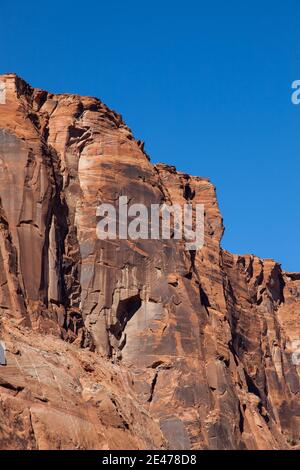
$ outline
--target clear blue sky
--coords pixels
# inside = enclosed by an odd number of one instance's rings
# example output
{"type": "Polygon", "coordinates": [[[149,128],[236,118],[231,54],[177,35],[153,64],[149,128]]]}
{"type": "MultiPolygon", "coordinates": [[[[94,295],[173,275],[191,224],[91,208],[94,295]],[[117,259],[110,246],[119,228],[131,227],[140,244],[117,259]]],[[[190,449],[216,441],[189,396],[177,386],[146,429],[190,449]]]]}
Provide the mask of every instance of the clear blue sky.
{"type": "Polygon", "coordinates": [[[300,78],[300,0],[180,1],[102,1],[74,2],[61,0],[44,3],[33,0],[14,2],[2,2],[0,22],[0,72],[16,72],[33,85],[54,92],[71,92],[96,96],[121,113],[137,138],[146,140],[146,149],[154,162],[162,161],[176,165],[178,169],[195,175],[208,176],[216,185],[226,228],[222,246],[236,253],[253,253],[278,260],[286,270],[300,270],[299,232],[300,228],[299,182],[300,172],[300,108],[291,104],[291,82],[300,78]]]}

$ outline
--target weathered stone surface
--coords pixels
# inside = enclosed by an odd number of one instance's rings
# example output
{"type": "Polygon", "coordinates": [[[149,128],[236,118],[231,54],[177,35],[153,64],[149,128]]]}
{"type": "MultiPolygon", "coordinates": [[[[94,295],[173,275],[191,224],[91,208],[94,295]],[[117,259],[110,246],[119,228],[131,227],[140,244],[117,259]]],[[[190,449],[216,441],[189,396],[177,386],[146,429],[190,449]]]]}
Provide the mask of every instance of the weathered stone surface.
{"type": "Polygon", "coordinates": [[[295,360],[300,333],[300,274],[283,272],[277,263],[252,256],[233,255],[220,248],[223,226],[214,187],[208,179],[186,175],[165,164],[151,165],[141,142],[136,141],[121,117],[95,98],[52,94],[32,88],[12,73],[0,77],[6,88],[6,103],[0,105],[0,338],[6,344],[7,366],[0,366],[0,448],[33,449],[104,449],[127,448],[213,449],[271,449],[296,448],[300,443],[299,367],[295,360]],[[98,240],[96,208],[102,201],[117,204],[119,196],[127,196],[129,203],[160,204],[202,203],[205,207],[205,245],[200,251],[186,251],[181,240],[98,240]]]}

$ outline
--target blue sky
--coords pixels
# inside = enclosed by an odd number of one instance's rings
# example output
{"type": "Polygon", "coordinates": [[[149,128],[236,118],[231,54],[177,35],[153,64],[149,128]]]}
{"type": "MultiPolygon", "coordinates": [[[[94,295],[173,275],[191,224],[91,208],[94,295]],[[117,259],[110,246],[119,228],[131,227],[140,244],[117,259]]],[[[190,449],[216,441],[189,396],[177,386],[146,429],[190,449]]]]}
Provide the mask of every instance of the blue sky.
{"type": "Polygon", "coordinates": [[[33,0],[23,1],[15,0],[1,4],[0,31],[0,72],[17,72],[33,85],[54,92],[69,92],[97,96],[112,108],[120,112],[137,137],[146,141],[146,148],[153,162],[162,161],[176,165],[178,169],[192,174],[210,177],[216,186],[226,229],[223,241],[223,247],[237,253],[251,253],[276,259],[287,270],[300,271],[300,252],[298,244],[300,225],[299,185],[300,167],[300,106],[291,105],[291,83],[300,77],[300,2],[295,0],[285,1],[190,1],[101,1],[77,2],[53,0],[47,4],[33,0]]]}

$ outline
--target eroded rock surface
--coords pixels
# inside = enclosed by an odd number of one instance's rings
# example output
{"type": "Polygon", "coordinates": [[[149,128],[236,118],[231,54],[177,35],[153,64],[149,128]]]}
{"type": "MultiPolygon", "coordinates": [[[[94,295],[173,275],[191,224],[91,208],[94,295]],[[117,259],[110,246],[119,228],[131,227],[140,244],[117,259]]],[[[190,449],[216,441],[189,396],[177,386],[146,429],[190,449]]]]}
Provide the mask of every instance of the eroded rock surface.
{"type": "Polygon", "coordinates": [[[127,448],[212,449],[296,449],[300,443],[300,412],[298,350],[300,335],[300,274],[283,272],[277,263],[252,256],[231,255],[220,247],[223,225],[214,187],[208,179],[186,175],[165,164],[151,165],[141,141],[136,141],[121,117],[95,98],[64,94],[56,95],[32,88],[14,74],[0,76],[6,88],[6,103],[0,105],[0,338],[5,343],[7,365],[0,365],[0,449],[123,449],[127,448]],[[127,196],[129,203],[160,204],[202,203],[205,207],[205,245],[200,251],[187,251],[181,240],[98,240],[96,208],[102,202],[117,204],[119,196],[127,196]]]}

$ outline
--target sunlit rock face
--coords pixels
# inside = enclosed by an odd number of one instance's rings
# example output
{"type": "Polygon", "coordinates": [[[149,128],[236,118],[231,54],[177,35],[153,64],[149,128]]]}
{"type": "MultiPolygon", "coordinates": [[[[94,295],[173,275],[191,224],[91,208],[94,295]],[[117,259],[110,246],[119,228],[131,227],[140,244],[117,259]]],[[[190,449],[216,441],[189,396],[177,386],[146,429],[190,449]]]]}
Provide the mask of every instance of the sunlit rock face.
{"type": "Polygon", "coordinates": [[[5,100],[0,107],[0,339],[6,347],[0,352],[6,359],[0,362],[0,448],[5,449],[280,449],[296,448],[300,445],[299,354],[300,348],[300,274],[283,272],[277,263],[252,256],[233,255],[220,249],[223,225],[214,187],[207,178],[190,176],[164,164],[152,165],[141,141],[136,141],[121,117],[95,98],[72,95],[56,95],[32,88],[14,74],[0,76],[0,81],[5,87],[5,100]],[[127,196],[129,204],[205,204],[205,244],[199,251],[187,251],[184,240],[134,240],[130,239],[100,240],[97,236],[97,208],[102,202],[117,205],[120,196],[127,196]]]}

